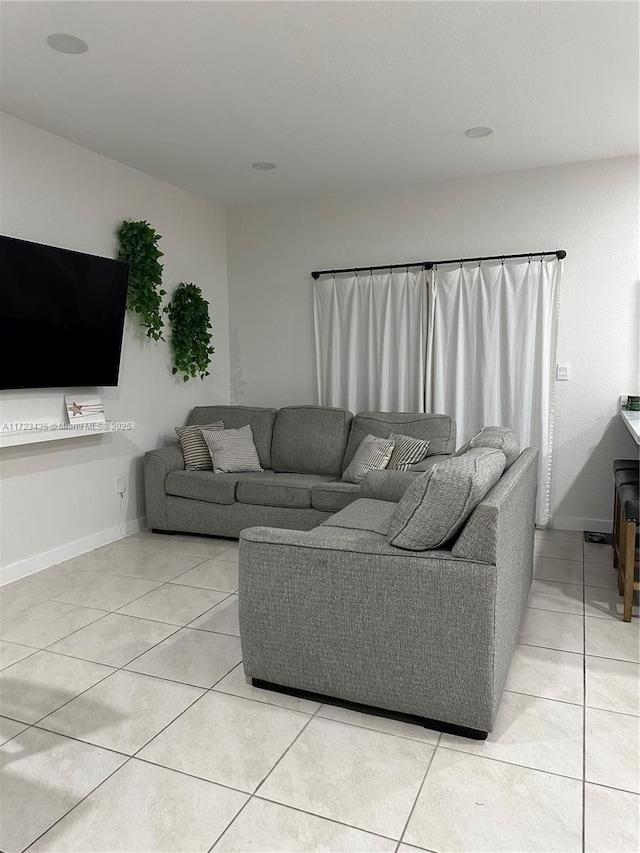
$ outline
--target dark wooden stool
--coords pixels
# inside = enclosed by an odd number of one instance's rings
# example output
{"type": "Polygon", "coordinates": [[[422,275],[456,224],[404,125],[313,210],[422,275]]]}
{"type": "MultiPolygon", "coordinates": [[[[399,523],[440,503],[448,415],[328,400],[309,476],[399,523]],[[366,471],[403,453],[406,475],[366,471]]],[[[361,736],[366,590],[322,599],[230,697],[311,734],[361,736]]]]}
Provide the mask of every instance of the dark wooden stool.
{"type": "Polygon", "coordinates": [[[618,587],[620,592],[624,597],[623,621],[631,622],[634,592],[640,589],[640,582],[635,581],[636,555],[636,534],[639,520],[640,486],[637,481],[622,484],[617,491],[619,507],[618,542],[618,587]]]}
{"type": "Polygon", "coordinates": [[[619,499],[619,488],[626,483],[638,483],[640,480],[640,462],[636,459],[618,459],[614,461],[614,497],[613,530],[612,542],[613,546],[613,566],[617,569],[620,564],[620,549],[619,526],[621,511],[619,499]]]}

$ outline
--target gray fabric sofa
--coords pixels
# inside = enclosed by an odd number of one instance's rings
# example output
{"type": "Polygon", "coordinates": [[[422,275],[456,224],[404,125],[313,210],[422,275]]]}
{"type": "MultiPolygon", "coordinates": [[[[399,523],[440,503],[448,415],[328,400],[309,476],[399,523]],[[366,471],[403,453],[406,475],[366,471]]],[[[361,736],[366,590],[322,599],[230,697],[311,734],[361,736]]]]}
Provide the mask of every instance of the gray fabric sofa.
{"type": "Polygon", "coordinates": [[[429,458],[415,467],[417,473],[453,452],[455,445],[455,422],[447,415],[372,412],[355,415],[341,409],[312,406],[293,406],[280,409],[233,406],[194,407],[187,424],[204,424],[222,421],[228,429],[250,424],[263,473],[216,474],[211,471],[186,470],[180,443],[149,451],[145,456],[145,490],[148,524],[153,530],[185,532],[237,538],[244,528],[259,525],[280,528],[311,530],[360,497],[362,486],[339,481],[365,434],[387,437],[394,431],[430,441],[429,458]]]}
{"type": "Polygon", "coordinates": [[[418,716],[441,727],[456,726],[484,737],[493,727],[532,578],[535,503],[537,488],[537,450],[525,449],[475,509],[455,539],[437,550],[412,552],[389,545],[386,536],[397,501],[413,476],[397,472],[377,472],[368,479],[363,496],[309,532],[256,527],[243,531],[240,542],[240,628],[245,673],[254,680],[418,716]]]}

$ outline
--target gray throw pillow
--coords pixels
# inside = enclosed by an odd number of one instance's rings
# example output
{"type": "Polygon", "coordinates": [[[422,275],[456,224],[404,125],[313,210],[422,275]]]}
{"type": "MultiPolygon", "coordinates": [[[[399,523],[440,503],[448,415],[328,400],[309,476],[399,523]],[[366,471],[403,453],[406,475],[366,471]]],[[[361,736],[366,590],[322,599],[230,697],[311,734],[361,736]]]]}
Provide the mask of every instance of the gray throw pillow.
{"type": "Polygon", "coordinates": [[[453,455],[456,457],[463,455],[473,448],[486,447],[500,450],[505,454],[506,460],[506,468],[510,467],[520,454],[520,445],[519,440],[515,434],[508,428],[499,426],[486,426],[479,432],[468,442],[456,451],[453,455]]]}
{"type": "Polygon", "coordinates": [[[458,532],[476,507],[500,478],[505,468],[505,455],[501,451],[490,448],[477,448],[437,464],[429,471],[416,478],[403,495],[392,517],[389,529],[388,540],[392,546],[417,551],[437,548],[458,532]]]}
{"type": "Polygon", "coordinates": [[[180,441],[185,462],[185,470],[212,470],[212,462],[208,447],[202,434],[202,430],[224,430],[224,423],[221,421],[204,425],[192,425],[175,428],[180,441]]]}
{"type": "Polygon", "coordinates": [[[395,444],[393,440],[381,438],[371,435],[367,435],[360,444],[351,462],[342,475],[341,481],[359,484],[368,471],[385,469],[389,463],[395,444]]]}
{"type": "Polygon", "coordinates": [[[212,430],[204,430],[203,435],[210,452],[214,473],[251,472],[263,472],[253,438],[251,426],[247,425],[238,429],[212,430]]]}

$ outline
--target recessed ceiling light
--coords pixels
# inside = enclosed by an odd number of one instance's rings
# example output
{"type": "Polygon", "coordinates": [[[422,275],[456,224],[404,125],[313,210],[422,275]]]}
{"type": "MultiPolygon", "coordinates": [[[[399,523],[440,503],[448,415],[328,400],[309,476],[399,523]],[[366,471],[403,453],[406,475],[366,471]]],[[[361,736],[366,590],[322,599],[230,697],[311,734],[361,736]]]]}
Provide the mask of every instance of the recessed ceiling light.
{"type": "Polygon", "coordinates": [[[276,168],[276,164],[269,162],[255,162],[251,165],[253,169],[264,171],[272,170],[276,168]]]}
{"type": "Polygon", "coordinates": [[[480,138],[492,135],[495,132],[492,128],[484,126],[478,126],[470,128],[465,131],[465,136],[472,138],[480,138]]]}
{"type": "Polygon", "coordinates": [[[72,35],[64,33],[53,33],[48,36],[46,40],[49,46],[58,51],[68,54],[80,54],[88,51],[88,46],[86,42],[72,35]]]}

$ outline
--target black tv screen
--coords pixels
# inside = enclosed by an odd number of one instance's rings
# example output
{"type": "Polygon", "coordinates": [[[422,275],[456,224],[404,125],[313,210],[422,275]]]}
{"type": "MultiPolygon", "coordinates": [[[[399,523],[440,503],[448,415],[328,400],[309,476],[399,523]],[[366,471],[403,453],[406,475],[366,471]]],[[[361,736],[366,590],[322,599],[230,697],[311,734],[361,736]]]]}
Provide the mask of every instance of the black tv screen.
{"type": "Polygon", "coordinates": [[[0,236],[0,389],[102,386],[116,386],[118,379],[128,281],[128,263],[8,237],[0,236]]]}

